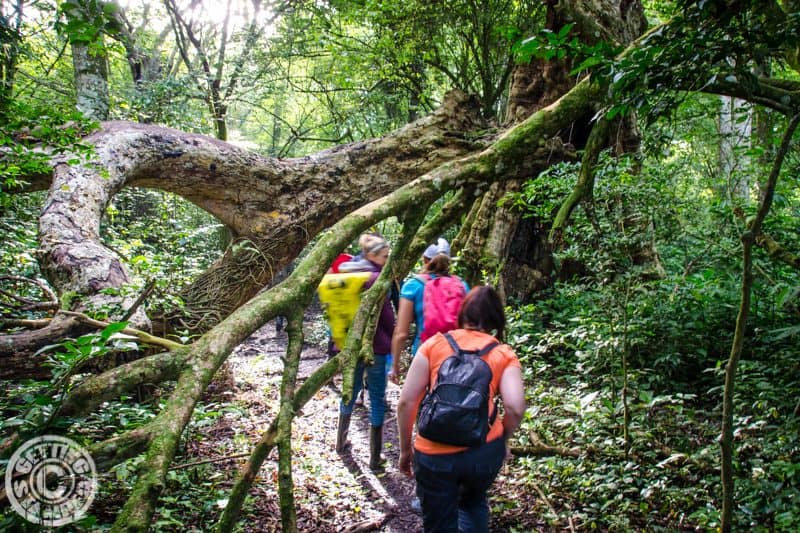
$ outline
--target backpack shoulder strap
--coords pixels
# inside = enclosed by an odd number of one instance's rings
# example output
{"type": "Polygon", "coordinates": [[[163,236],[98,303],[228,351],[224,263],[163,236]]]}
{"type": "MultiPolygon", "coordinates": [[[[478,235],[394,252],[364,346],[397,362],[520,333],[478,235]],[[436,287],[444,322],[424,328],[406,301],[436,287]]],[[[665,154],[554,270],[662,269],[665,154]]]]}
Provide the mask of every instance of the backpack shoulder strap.
{"type": "Polygon", "coordinates": [[[482,357],[486,355],[490,352],[496,347],[500,345],[500,343],[495,341],[492,341],[483,348],[477,352],[478,357],[482,357]]]}
{"type": "MultiPolygon", "coordinates": [[[[482,357],[488,354],[495,348],[501,344],[495,341],[492,341],[479,351],[477,354],[478,357],[482,357]]],[[[495,396],[494,401],[494,408],[490,417],[489,416],[488,425],[490,428],[494,423],[496,419],[498,414],[499,400],[498,396],[495,396]]]]}
{"type": "Polygon", "coordinates": [[[461,348],[457,343],[450,333],[448,332],[449,333],[444,333],[444,336],[446,340],[447,340],[454,352],[454,353],[458,353],[461,349],[461,348]]]}
{"type": "MultiPolygon", "coordinates": [[[[476,353],[477,357],[482,357],[486,355],[490,352],[496,347],[500,345],[500,342],[492,341],[477,352],[476,353]]],[[[461,348],[449,332],[442,334],[446,339],[455,353],[461,350],[461,348]]]]}

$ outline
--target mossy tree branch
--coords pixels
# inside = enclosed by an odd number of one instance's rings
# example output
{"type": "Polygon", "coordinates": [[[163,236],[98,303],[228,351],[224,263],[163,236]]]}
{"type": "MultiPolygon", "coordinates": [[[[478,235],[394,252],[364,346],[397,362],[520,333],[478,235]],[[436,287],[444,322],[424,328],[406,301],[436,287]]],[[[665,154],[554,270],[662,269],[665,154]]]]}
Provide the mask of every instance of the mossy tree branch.
{"type": "Polygon", "coordinates": [[[594,168],[601,152],[607,145],[607,139],[610,123],[606,118],[601,118],[595,124],[590,133],[585,147],[577,182],[571,193],[562,204],[555,217],[548,239],[552,243],[560,239],[561,234],[575,207],[582,201],[590,202],[593,196],[594,178],[594,168]]]}
{"type": "Polygon", "coordinates": [[[414,205],[430,204],[445,192],[473,186],[482,193],[493,180],[518,178],[527,175],[538,162],[533,160],[544,155],[537,150],[553,132],[567,126],[576,112],[580,113],[590,109],[600,90],[585,81],[577,85],[557,102],[533,115],[527,120],[504,134],[489,148],[478,154],[447,163],[390,194],[358,209],[321,234],[318,242],[308,255],[288,278],[268,291],[255,297],[190,346],[191,354],[172,394],[153,423],[158,430],[151,443],[135,486],[113,527],[113,531],[146,531],[154,513],[156,501],[163,487],[169,465],[176,452],[180,435],[190,419],[195,405],[217,370],[235,347],[277,313],[286,314],[293,308],[307,306],[327,267],[338,253],[357,235],[378,221],[394,215],[399,215],[414,205]]]}
{"type": "Polygon", "coordinates": [[[281,384],[281,397],[278,418],[278,432],[277,439],[279,452],[278,471],[280,510],[283,531],[292,532],[297,530],[297,520],[293,494],[292,459],[292,421],[295,415],[293,404],[295,389],[303,343],[303,308],[297,308],[289,315],[287,328],[288,340],[284,369],[281,384]]]}
{"type": "MultiPolygon", "coordinates": [[[[365,295],[348,335],[348,339],[342,352],[317,369],[294,394],[292,414],[297,412],[348,362],[355,362],[359,355],[359,342],[364,342],[366,326],[369,321],[375,321],[377,317],[377,304],[385,295],[391,279],[405,277],[429,242],[457,220],[469,205],[467,198],[475,197],[471,190],[461,190],[423,227],[417,231],[426,211],[425,206],[412,209],[400,217],[403,224],[402,236],[381,275],[365,295]]],[[[250,458],[242,470],[228,498],[228,503],[215,529],[220,532],[229,531],[235,524],[246,496],[263,462],[278,441],[279,420],[276,418],[254,448],[250,458]]],[[[343,384],[342,388],[344,396],[347,387],[343,384]]],[[[349,391],[352,395],[352,377],[349,391]]]]}
{"type": "Polygon", "coordinates": [[[123,434],[92,445],[89,450],[99,471],[104,471],[115,465],[146,451],[153,437],[156,428],[148,423],[133,430],[127,432],[123,434]]]}
{"type": "Polygon", "coordinates": [[[59,414],[65,416],[81,416],[93,411],[104,402],[113,400],[143,384],[150,383],[160,383],[164,381],[177,379],[184,367],[187,355],[185,349],[174,352],[165,352],[145,357],[114,368],[99,375],[88,377],[70,390],[60,408],[59,414]]]}
{"type": "Polygon", "coordinates": [[[773,238],[762,231],[757,235],[755,242],[767,252],[770,257],[796,269],[800,269],[800,255],[794,253],[787,249],[773,238]]]}

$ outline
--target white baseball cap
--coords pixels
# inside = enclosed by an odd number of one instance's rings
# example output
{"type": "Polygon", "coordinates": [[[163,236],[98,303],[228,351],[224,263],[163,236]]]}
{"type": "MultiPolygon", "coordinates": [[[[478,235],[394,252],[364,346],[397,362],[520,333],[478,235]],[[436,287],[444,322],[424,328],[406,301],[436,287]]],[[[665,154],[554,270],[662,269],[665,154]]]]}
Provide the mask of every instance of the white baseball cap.
{"type": "Polygon", "coordinates": [[[439,237],[437,243],[429,245],[423,253],[423,258],[430,259],[434,257],[439,254],[443,254],[450,257],[450,252],[451,250],[448,241],[441,237],[439,237]]]}

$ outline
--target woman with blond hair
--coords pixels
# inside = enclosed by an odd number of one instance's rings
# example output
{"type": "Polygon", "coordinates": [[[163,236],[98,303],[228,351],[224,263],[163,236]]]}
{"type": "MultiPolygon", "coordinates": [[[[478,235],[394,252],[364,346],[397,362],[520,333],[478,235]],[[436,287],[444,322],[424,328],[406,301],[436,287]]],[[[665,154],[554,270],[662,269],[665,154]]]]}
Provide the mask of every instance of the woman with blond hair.
{"type": "MultiPolygon", "coordinates": [[[[391,341],[395,318],[390,299],[386,298],[382,305],[373,341],[373,364],[366,365],[361,359],[357,364],[353,384],[353,392],[349,403],[340,402],[336,444],[337,452],[342,453],[348,445],[347,438],[352,412],[366,375],[366,387],[369,394],[370,418],[370,454],[369,467],[375,471],[382,467],[381,453],[383,441],[383,425],[385,414],[385,394],[387,382],[386,366],[391,350],[391,341]]],[[[364,291],[373,285],[388,259],[390,248],[388,243],[382,236],[372,233],[365,233],[360,238],[361,258],[339,265],[339,272],[371,272],[371,275],[364,285],[364,291]]]]}

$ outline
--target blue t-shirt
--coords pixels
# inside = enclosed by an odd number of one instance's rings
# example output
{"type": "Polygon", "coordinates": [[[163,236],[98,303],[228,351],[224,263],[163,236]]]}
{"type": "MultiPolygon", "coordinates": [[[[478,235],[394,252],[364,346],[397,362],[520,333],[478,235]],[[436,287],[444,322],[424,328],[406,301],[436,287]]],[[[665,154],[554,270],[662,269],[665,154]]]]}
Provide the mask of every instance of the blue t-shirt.
{"type": "MultiPolygon", "coordinates": [[[[420,336],[424,322],[423,309],[423,297],[425,284],[414,276],[405,281],[400,291],[400,298],[404,298],[413,302],[415,324],[416,326],[416,331],[411,351],[412,355],[415,355],[420,344],[420,336]]],[[[469,292],[469,285],[462,279],[465,288],[465,292],[469,292]]],[[[431,279],[438,277],[434,274],[429,274],[431,279]]]]}

